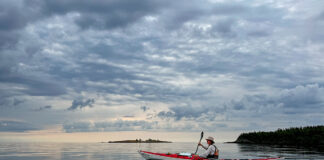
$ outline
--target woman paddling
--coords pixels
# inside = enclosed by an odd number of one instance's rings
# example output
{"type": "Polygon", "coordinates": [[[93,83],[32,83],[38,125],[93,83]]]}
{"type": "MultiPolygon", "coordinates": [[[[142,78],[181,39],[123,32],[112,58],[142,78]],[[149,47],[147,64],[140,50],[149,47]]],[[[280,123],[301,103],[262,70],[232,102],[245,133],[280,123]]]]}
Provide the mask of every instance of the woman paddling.
{"type": "MultiPolygon", "coordinates": [[[[207,147],[203,145],[199,142],[198,145],[205,149],[206,151],[203,153],[199,155],[199,157],[204,158],[213,158],[218,159],[219,153],[219,151],[217,147],[216,146],[215,144],[214,146],[214,138],[212,137],[208,137],[206,140],[208,145],[207,147]]],[[[194,157],[198,157],[197,155],[194,157]]]]}

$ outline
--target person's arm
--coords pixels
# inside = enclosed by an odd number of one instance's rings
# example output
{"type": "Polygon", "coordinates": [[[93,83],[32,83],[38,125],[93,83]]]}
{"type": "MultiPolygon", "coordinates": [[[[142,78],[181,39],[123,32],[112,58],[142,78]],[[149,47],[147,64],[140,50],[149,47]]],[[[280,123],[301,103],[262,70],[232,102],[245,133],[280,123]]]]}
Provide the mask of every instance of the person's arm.
{"type": "Polygon", "coordinates": [[[203,145],[201,145],[203,149],[204,148],[206,150],[209,148],[203,145]]]}
{"type": "Polygon", "coordinates": [[[213,154],[214,153],[214,149],[213,151],[212,147],[209,146],[205,152],[199,155],[199,157],[206,158],[208,157],[206,156],[213,154]]]}
{"type": "Polygon", "coordinates": [[[206,150],[209,148],[207,147],[206,147],[200,143],[198,145],[205,149],[206,150]]]}
{"type": "Polygon", "coordinates": [[[219,155],[219,150],[215,145],[215,153],[218,157],[219,155]]]}

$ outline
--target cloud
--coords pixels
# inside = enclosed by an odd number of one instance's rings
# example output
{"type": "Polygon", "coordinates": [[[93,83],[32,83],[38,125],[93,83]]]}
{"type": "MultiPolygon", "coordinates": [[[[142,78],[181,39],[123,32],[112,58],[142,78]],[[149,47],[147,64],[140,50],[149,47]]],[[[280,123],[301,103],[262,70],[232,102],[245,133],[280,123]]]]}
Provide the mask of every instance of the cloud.
{"type": "Polygon", "coordinates": [[[220,115],[224,114],[224,111],[226,111],[226,107],[222,106],[214,105],[208,104],[210,105],[203,105],[197,106],[185,105],[175,106],[169,107],[169,111],[161,111],[156,114],[156,116],[164,120],[174,119],[176,121],[186,120],[201,121],[199,122],[208,121],[213,121],[220,115]]]}
{"type": "Polygon", "coordinates": [[[14,48],[15,44],[18,42],[19,38],[18,38],[19,36],[17,32],[9,31],[10,32],[5,31],[1,31],[0,29],[0,38],[1,36],[0,43],[0,47],[1,51],[3,49],[10,48],[14,48]]]}
{"type": "Polygon", "coordinates": [[[95,100],[93,99],[89,99],[85,100],[73,100],[72,104],[73,105],[69,107],[68,110],[75,110],[79,108],[80,109],[87,107],[88,107],[92,108],[94,103],[95,103],[95,100]]]}
{"type": "Polygon", "coordinates": [[[66,89],[62,87],[62,85],[49,79],[47,79],[43,77],[33,76],[35,77],[28,76],[23,73],[18,73],[14,71],[9,71],[9,73],[0,75],[0,82],[5,83],[14,83],[14,84],[22,86],[23,87],[15,91],[23,93],[30,95],[37,96],[54,96],[61,95],[66,93],[66,89]]]}
{"type": "Polygon", "coordinates": [[[1,12],[0,17],[0,51],[3,49],[14,48],[15,46],[19,41],[20,34],[20,30],[24,28],[28,23],[34,21],[35,19],[35,13],[34,13],[32,8],[29,6],[24,5],[24,1],[16,0],[18,1],[1,1],[0,4],[0,8],[1,12]]]}
{"type": "Polygon", "coordinates": [[[191,106],[179,106],[169,107],[169,111],[161,111],[156,115],[162,119],[168,119],[172,118],[177,121],[184,119],[194,119],[198,120],[200,119],[207,120],[209,116],[211,121],[219,114],[225,114],[228,116],[237,116],[236,112],[245,112],[246,117],[254,115],[261,115],[269,113],[269,112],[283,114],[291,114],[292,109],[296,113],[307,113],[312,112],[315,110],[322,110],[324,102],[324,88],[316,84],[309,84],[304,86],[297,86],[294,88],[288,89],[284,89],[276,93],[268,95],[264,94],[246,95],[242,98],[238,100],[231,100],[224,103],[222,107],[212,106],[214,107],[200,106],[193,107],[191,106]]]}
{"type": "Polygon", "coordinates": [[[324,89],[323,87],[318,85],[319,84],[307,84],[309,85],[301,86],[296,86],[295,88],[291,89],[286,89],[282,91],[278,98],[278,102],[283,103],[284,107],[291,108],[304,108],[302,107],[309,108],[321,108],[324,103],[324,89]]]}
{"type": "Polygon", "coordinates": [[[12,97],[5,94],[2,94],[0,93],[3,96],[0,99],[0,106],[3,106],[5,108],[15,107],[20,105],[26,102],[27,101],[26,99],[12,98],[10,98],[12,97]]]}
{"type": "Polygon", "coordinates": [[[89,28],[102,29],[112,29],[120,27],[124,27],[140,19],[144,16],[148,14],[153,13],[157,11],[160,3],[156,1],[147,1],[149,0],[141,1],[136,0],[134,1],[117,0],[101,1],[94,2],[87,0],[83,0],[79,1],[75,0],[68,1],[60,0],[55,1],[49,0],[44,1],[37,1],[37,4],[41,4],[41,11],[46,15],[64,15],[73,12],[79,13],[79,17],[75,21],[81,28],[85,29],[89,28]]]}
{"type": "Polygon", "coordinates": [[[52,106],[48,105],[47,106],[39,107],[40,108],[33,110],[36,111],[42,111],[52,109],[52,106]]]}
{"type": "MultiPolygon", "coordinates": [[[[175,1],[123,1],[112,0],[106,1],[74,0],[67,1],[61,0],[0,1],[0,96],[0,108],[13,108],[5,111],[1,114],[28,120],[31,115],[24,115],[24,108],[51,109],[45,107],[49,103],[63,112],[42,112],[44,117],[53,114],[73,120],[81,118],[74,112],[65,112],[64,109],[75,110],[89,107],[105,105],[112,108],[108,118],[118,118],[130,116],[134,118],[158,121],[167,130],[173,130],[177,127],[189,130],[199,130],[198,123],[216,122],[229,128],[235,125],[222,122],[241,123],[249,123],[253,120],[258,122],[261,118],[255,115],[270,113],[269,116],[278,116],[274,121],[284,123],[298,119],[302,116],[317,116],[323,102],[322,87],[324,83],[322,54],[324,50],[322,42],[323,14],[323,2],[308,3],[301,1],[296,2],[288,1],[283,2],[265,1],[261,2],[231,1],[210,1],[202,3],[198,0],[188,2],[184,0],[175,1]],[[283,116],[288,120],[280,120],[279,115],[283,116]],[[139,113],[138,106],[146,113],[139,113]],[[92,98],[78,99],[79,96],[92,98]],[[177,125],[164,124],[173,122],[177,125]],[[194,124],[186,124],[189,120],[194,124]],[[150,107],[143,106],[150,103],[150,107]]],[[[84,110],[81,117],[101,119],[108,117],[98,113],[106,113],[102,106],[90,111],[84,110]]],[[[49,122],[62,123],[55,115],[49,122]]],[[[262,127],[267,124],[258,124],[262,127]]]]}
{"type": "Polygon", "coordinates": [[[324,102],[324,88],[316,84],[309,84],[304,86],[300,85],[290,89],[284,89],[277,93],[273,95],[258,95],[244,96],[241,100],[237,101],[232,101],[230,105],[233,109],[237,110],[248,109],[253,110],[258,108],[263,109],[261,108],[266,108],[270,106],[272,108],[276,106],[282,109],[293,109],[297,111],[301,109],[307,109],[311,110],[316,109],[321,109],[324,102]]]}
{"type": "Polygon", "coordinates": [[[22,99],[18,99],[14,98],[14,100],[13,105],[16,106],[20,104],[25,102],[27,100],[22,99]]]}
{"type": "Polygon", "coordinates": [[[149,107],[145,106],[141,106],[140,109],[144,111],[142,112],[145,112],[150,109],[149,107]]]}
{"type": "Polygon", "coordinates": [[[135,116],[133,115],[126,115],[122,117],[126,118],[135,118],[135,116]]]}
{"type": "Polygon", "coordinates": [[[158,117],[164,118],[164,117],[168,118],[173,117],[177,120],[179,120],[185,117],[188,118],[197,118],[201,116],[203,115],[201,114],[208,112],[208,110],[204,110],[204,108],[188,106],[175,106],[173,107],[169,107],[170,111],[165,112],[165,111],[160,112],[158,113],[158,117]]]}
{"type": "Polygon", "coordinates": [[[75,0],[67,1],[60,0],[56,1],[50,0],[43,1],[39,0],[25,1],[27,0],[19,0],[15,1],[0,1],[0,7],[1,13],[0,18],[0,22],[6,22],[4,23],[0,23],[0,49],[14,48],[19,41],[21,30],[25,28],[28,24],[49,18],[53,16],[59,15],[63,16],[69,13],[78,13],[79,17],[75,19],[75,23],[84,29],[90,28],[103,29],[112,29],[120,27],[124,27],[140,19],[144,16],[150,13],[153,13],[158,10],[159,3],[155,1],[133,1],[131,2],[122,0],[122,1],[113,0],[101,2],[93,2],[89,0],[83,0],[79,1],[75,0]]]}
{"type": "Polygon", "coordinates": [[[22,132],[35,130],[39,130],[41,128],[38,128],[31,124],[25,122],[15,121],[5,120],[1,120],[0,123],[0,132],[22,132]]]}
{"type": "Polygon", "coordinates": [[[2,12],[2,13],[0,16],[0,21],[3,22],[7,22],[5,23],[0,23],[0,30],[5,31],[10,31],[20,29],[26,26],[28,22],[32,20],[34,18],[30,6],[26,6],[24,5],[24,1],[18,0],[16,1],[1,1],[0,4],[0,8],[2,12]]]}
{"type": "Polygon", "coordinates": [[[166,122],[152,121],[136,120],[130,121],[126,120],[122,120],[118,120],[110,121],[79,121],[67,123],[66,122],[63,126],[64,131],[69,133],[74,132],[98,132],[121,131],[168,131],[177,132],[181,131],[194,132],[200,131],[203,129],[205,131],[214,131],[220,128],[224,130],[229,128],[225,123],[205,122],[193,123],[192,121],[184,122],[166,122]]]}
{"type": "Polygon", "coordinates": [[[114,131],[126,131],[145,130],[149,130],[153,128],[153,126],[157,126],[157,122],[137,121],[131,121],[118,120],[114,121],[110,121],[94,122],[79,122],[67,123],[63,125],[65,132],[95,132],[114,131]]]}

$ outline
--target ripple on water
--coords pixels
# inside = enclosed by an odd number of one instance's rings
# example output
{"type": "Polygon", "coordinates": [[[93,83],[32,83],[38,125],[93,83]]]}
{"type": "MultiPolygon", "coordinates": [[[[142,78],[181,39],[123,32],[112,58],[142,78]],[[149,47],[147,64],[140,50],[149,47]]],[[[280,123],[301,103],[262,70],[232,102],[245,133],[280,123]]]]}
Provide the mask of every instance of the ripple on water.
{"type": "MultiPolygon", "coordinates": [[[[110,143],[25,143],[0,143],[0,160],[53,160],[104,160],[117,160],[142,159],[137,151],[140,150],[146,150],[154,152],[174,153],[185,152],[194,152],[196,148],[197,143],[170,143],[144,144],[110,143]]],[[[220,150],[220,158],[248,158],[279,157],[284,157],[288,159],[324,159],[324,153],[316,151],[301,149],[285,147],[280,148],[278,147],[263,146],[257,145],[247,145],[228,143],[220,143],[216,144],[220,150]]],[[[199,152],[203,151],[201,148],[199,152]]]]}

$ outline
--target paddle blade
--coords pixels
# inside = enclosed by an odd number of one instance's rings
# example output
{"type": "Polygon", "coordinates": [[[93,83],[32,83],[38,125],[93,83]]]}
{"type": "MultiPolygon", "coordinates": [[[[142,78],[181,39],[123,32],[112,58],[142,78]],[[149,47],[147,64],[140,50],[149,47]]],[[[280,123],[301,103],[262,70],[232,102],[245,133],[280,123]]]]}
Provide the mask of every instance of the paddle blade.
{"type": "MultiPolygon", "coordinates": [[[[203,137],[204,133],[202,130],[201,135],[199,142],[200,143],[203,137]]],[[[196,150],[194,154],[196,154],[198,150],[199,145],[198,144],[196,150]]]]}

